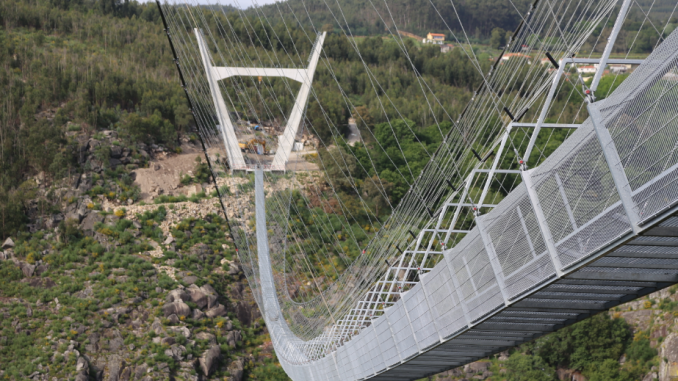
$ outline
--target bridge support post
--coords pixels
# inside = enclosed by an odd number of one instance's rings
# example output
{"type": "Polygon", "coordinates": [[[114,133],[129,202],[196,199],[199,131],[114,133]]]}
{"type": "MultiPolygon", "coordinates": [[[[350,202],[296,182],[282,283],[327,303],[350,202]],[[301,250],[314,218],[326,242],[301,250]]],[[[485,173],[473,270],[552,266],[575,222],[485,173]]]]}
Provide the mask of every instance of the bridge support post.
{"type": "Polygon", "coordinates": [[[482,216],[476,214],[475,221],[477,226],[482,240],[484,244],[492,268],[506,306],[510,305],[511,303],[508,296],[502,268],[496,253],[490,237],[485,229],[485,224],[482,216]]]}
{"type": "Polygon", "coordinates": [[[240,150],[234,128],[229,115],[228,110],[217,81],[218,79],[211,62],[209,50],[199,29],[195,28],[194,32],[196,36],[201,57],[207,78],[211,96],[214,103],[217,118],[219,121],[218,129],[222,137],[227,155],[229,167],[233,170],[245,170],[246,166],[244,158],[240,150]]]}
{"type": "Polygon", "coordinates": [[[531,170],[521,170],[521,177],[526,187],[527,193],[534,211],[540,231],[545,242],[549,255],[551,259],[557,275],[559,278],[563,276],[562,266],[550,229],[542,208],[537,194],[534,188],[531,176],[531,170]]]}
{"type": "Polygon", "coordinates": [[[634,233],[638,234],[641,230],[639,226],[640,217],[638,212],[638,208],[633,200],[630,185],[614,142],[609,131],[606,126],[598,108],[595,104],[588,103],[587,108],[597,137],[602,148],[603,154],[608,166],[615,186],[634,233]]]}

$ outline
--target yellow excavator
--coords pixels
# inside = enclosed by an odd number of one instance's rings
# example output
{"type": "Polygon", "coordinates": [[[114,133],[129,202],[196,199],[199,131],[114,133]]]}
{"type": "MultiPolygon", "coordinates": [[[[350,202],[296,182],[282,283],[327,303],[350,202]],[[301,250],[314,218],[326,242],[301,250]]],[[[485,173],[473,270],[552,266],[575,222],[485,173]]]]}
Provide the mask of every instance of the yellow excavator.
{"type": "Polygon", "coordinates": [[[248,153],[252,153],[267,154],[268,152],[266,148],[266,141],[261,139],[254,138],[246,143],[239,143],[239,146],[242,152],[248,153]],[[261,151],[257,149],[259,145],[262,149],[261,151]]]}

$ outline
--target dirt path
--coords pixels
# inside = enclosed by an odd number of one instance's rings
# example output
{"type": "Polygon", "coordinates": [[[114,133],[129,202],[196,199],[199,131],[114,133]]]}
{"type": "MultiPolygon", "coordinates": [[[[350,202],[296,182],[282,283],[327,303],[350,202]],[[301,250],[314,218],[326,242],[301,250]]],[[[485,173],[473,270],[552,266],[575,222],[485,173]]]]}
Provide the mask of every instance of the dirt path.
{"type": "Polygon", "coordinates": [[[351,146],[353,146],[357,141],[358,143],[361,139],[361,135],[359,130],[355,121],[355,119],[351,118],[349,118],[349,122],[348,126],[350,131],[347,140],[347,144],[351,146]]]}

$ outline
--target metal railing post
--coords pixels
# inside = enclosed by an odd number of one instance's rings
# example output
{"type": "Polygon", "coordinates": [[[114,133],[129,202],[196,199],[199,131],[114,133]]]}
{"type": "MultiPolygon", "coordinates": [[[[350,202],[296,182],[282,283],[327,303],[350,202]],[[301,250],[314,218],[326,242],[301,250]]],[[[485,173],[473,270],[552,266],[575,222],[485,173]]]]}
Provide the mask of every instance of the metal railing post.
{"type": "Polygon", "coordinates": [[[550,229],[539,200],[531,178],[531,170],[522,170],[521,175],[522,179],[526,187],[527,193],[535,214],[539,228],[547,248],[547,250],[554,266],[556,273],[559,278],[563,276],[562,265],[550,229]]]}
{"type": "Polygon", "coordinates": [[[590,87],[591,92],[595,92],[606,66],[612,49],[616,41],[619,32],[626,18],[626,16],[632,0],[624,0],[622,4],[609,38],[600,61],[598,69],[595,74],[590,87]]]}
{"type": "Polygon", "coordinates": [[[498,285],[506,306],[507,306],[511,303],[508,296],[502,268],[493,245],[491,239],[485,229],[485,225],[483,220],[483,216],[475,215],[475,221],[485,248],[498,285]]]}
{"type": "Polygon", "coordinates": [[[615,186],[634,233],[639,233],[641,229],[638,224],[640,220],[637,206],[633,200],[630,185],[614,142],[610,133],[606,126],[598,108],[595,104],[588,103],[587,108],[597,137],[602,148],[603,154],[608,166],[615,186]]]}

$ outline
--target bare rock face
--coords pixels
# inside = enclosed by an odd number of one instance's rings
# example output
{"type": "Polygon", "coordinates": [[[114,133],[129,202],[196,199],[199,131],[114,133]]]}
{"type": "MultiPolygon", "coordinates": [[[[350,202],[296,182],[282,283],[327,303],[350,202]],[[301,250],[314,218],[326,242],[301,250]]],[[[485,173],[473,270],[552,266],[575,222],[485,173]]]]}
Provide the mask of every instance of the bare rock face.
{"type": "Polygon", "coordinates": [[[191,295],[184,290],[180,289],[176,289],[171,291],[170,291],[167,297],[166,296],[166,301],[169,303],[180,301],[186,302],[191,300],[191,295]]]}
{"type": "Polygon", "coordinates": [[[78,381],[88,381],[89,379],[89,364],[87,361],[84,357],[81,356],[77,358],[76,369],[77,374],[75,380],[78,381]]]}
{"type": "Polygon", "coordinates": [[[215,368],[221,353],[220,347],[216,345],[213,345],[202,355],[199,361],[201,369],[204,375],[209,376],[213,372],[215,368]]]}
{"type": "Polygon", "coordinates": [[[204,285],[200,287],[200,289],[207,297],[207,308],[210,309],[217,305],[218,305],[218,300],[217,302],[218,294],[217,293],[211,285],[207,284],[204,285]]]}
{"type": "Polygon", "coordinates": [[[194,284],[192,284],[188,289],[191,299],[201,310],[206,307],[208,303],[208,299],[206,294],[199,287],[194,284]]]}
{"type": "Polygon", "coordinates": [[[206,340],[208,341],[210,345],[216,345],[216,339],[214,335],[210,333],[205,332],[201,332],[196,335],[196,339],[202,340],[206,340]]]}
{"type": "Polygon", "coordinates": [[[659,349],[659,358],[663,358],[667,361],[660,362],[658,377],[659,381],[668,381],[674,379],[675,375],[678,371],[678,334],[672,332],[666,336],[659,349]]]}
{"type": "Polygon", "coordinates": [[[466,365],[465,367],[464,365],[464,372],[468,374],[484,373],[484,372],[488,371],[491,365],[491,363],[486,361],[478,361],[466,365]]]}
{"type": "Polygon", "coordinates": [[[242,336],[240,331],[230,331],[228,334],[226,339],[228,344],[230,347],[235,348],[238,342],[242,341],[242,336]]]}
{"type": "Polygon", "coordinates": [[[187,338],[190,338],[191,334],[190,330],[187,327],[181,326],[177,327],[168,327],[167,329],[172,332],[173,332],[178,335],[182,335],[187,338]]]}
{"type": "Polygon", "coordinates": [[[36,266],[23,262],[19,262],[19,265],[24,275],[24,276],[29,277],[33,276],[36,266]]]}
{"type": "Polygon", "coordinates": [[[243,376],[244,370],[244,358],[238,357],[228,365],[228,370],[231,376],[228,381],[241,381],[243,376]]]}
{"type": "Polygon", "coordinates": [[[168,317],[173,314],[180,316],[191,316],[191,310],[189,306],[180,300],[165,305],[163,307],[164,317],[168,317]]]}
{"type": "Polygon", "coordinates": [[[225,307],[224,306],[220,304],[210,309],[206,312],[206,316],[210,318],[213,318],[218,316],[222,316],[226,315],[227,312],[225,307]]]}
{"type": "Polygon", "coordinates": [[[145,363],[141,365],[136,367],[135,372],[135,380],[141,380],[144,375],[146,375],[148,368],[148,367],[145,363]]]}
{"type": "Polygon", "coordinates": [[[153,323],[152,322],[151,328],[157,335],[161,334],[164,330],[161,322],[160,319],[156,318],[153,323]]]}
{"type": "Polygon", "coordinates": [[[93,235],[94,228],[95,224],[99,223],[104,221],[105,217],[101,215],[96,211],[91,211],[82,221],[80,224],[80,229],[84,231],[86,235],[93,235]]]}
{"type": "Polygon", "coordinates": [[[165,355],[179,361],[183,360],[186,352],[186,348],[183,346],[175,344],[174,344],[169,348],[164,351],[165,355]]]}
{"type": "Polygon", "coordinates": [[[231,264],[229,264],[229,269],[227,273],[227,274],[231,276],[235,276],[241,273],[242,272],[242,268],[241,267],[238,263],[234,262],[231,264]]]}
{"type": "Polygon", "coordinates": [[[109,357],[108,364],[108,374],[107,381],[119,381],[119,377],[121,372],[125,366],[125,363],[119,356],[116,355],[109,357]]]}
{"type": "Polygon", "coordinates": [[[2,246],[2,250],[15,248],[14,247],[15,245],[12,239],[10,238],[8,238],[3,242],[2,246]]]}

